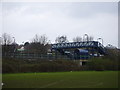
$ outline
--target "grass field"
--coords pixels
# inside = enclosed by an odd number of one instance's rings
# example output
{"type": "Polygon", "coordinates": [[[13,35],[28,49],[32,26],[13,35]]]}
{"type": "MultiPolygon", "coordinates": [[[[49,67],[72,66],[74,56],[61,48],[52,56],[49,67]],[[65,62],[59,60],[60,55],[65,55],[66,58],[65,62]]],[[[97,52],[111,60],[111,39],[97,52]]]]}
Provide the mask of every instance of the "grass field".
{"type": "Polygon", "coordinates": [[[116,71],[80,71],[78,72],[57,72],[41,73],[29,73],[13,74],[3,74],[2,78],[3,80],[3,84],[4,82],[3,88],[117,88],[118,86],[118,72],[116,71]]]}

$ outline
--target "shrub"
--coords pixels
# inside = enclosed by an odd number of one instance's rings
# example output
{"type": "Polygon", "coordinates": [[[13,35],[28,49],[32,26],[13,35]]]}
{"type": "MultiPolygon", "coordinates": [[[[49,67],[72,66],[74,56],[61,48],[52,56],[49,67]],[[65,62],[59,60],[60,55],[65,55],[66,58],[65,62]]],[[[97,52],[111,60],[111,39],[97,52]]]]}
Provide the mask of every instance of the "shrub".
{"type": "Polygon", "coordinates": [[[52,72],[67,71],[75,71],[82,70],[82,68],[78,66],[78,64],[76,62],[67,60],[49,61],[43,60],[32,60],[34,61],[22,60],[10,59],[6,58],[8,59],[3,59],[3,73],[11,73],[15,72],[13,73],[29,72],[52,72]]]}
{"type": "Polygon", "coordinates": [[[90,70],[95,70],[99,71],[108,70],[118,70],[118,65],[117,61],[114,61],[107,58],[103,58],[99,57],[100,58],[94,58],[90,59],[88,63],[87,64],[87,69],[90,70]]]}

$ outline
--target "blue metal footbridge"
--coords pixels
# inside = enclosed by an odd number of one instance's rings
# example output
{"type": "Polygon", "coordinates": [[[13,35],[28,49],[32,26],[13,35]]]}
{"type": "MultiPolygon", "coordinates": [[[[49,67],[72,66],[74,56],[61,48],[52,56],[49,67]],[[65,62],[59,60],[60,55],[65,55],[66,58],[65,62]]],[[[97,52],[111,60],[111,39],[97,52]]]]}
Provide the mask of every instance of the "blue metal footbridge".
{"type": "Polygon", "coordinates": [[[89,59],[91,57],[100,56],[108,54],[107,53],[105,48],[100,42],[96,41],[86,41],[82,42],[74,42],[64,43],[60,43],[52,44],[52,52],[55,52],[56,57],[58,53],[62,55],[64,55],[68,57],[68,58],[75,59],[89,59]]]}

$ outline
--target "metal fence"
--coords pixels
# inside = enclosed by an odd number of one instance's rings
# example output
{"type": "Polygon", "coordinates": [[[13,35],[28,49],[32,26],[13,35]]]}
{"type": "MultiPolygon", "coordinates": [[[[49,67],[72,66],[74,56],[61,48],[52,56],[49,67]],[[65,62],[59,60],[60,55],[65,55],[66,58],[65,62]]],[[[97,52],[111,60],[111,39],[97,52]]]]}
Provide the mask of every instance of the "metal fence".
{"type": "Polygon", "coordinates": [[[50,53],[52,54],[45,54],[31,53],[7,53],[7,54],[2,56],[2,57],[11,58],[22,59],[33,60],[37,59],[46,60],[57,60],[61,59],[70,60],[80,60],[80,58],[84,60],[84,59],[88,59],[89,58],[87,55],[87,57],[83,55],[77,56],[77,58],[74,56],[76,55],[72,56],[72,58],[67,57],[69,56],[58,54],[57,55],[55,54],[50,53]],[[79,57],[79,58],[78,59],[78,57],[79,57]]]}
{"type": "Polygon", "coordinates": [[[31,53],[7,53],[6,55],[2,55],[3,59],[5,57],[6,58],[10,58],[23,59],[27,59],[31,60],[34,59],[38,59],[51,60],[64,59],[70,60],[70,58],[66,56],[62,55],[57,55],[57,56],[54,54],[45,54],[31,53]]]}

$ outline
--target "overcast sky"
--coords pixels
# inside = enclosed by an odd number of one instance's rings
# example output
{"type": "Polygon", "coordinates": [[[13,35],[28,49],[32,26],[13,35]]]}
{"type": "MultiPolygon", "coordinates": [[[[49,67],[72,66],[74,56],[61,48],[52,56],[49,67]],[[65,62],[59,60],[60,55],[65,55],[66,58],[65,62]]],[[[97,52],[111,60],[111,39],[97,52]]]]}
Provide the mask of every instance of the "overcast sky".
{"type": "Polygon", "coordinates": [[[28,41],[31,41],[35,34],[37,34],[41,35],[46,34],[49,40],[53,43],[55,42],[55,38],[60,35],[67,35],[69,42],[70,40],[71,42],[74,37],[79,36],[83,37],[84,33],[94,37],[94,40],[97,40],[97,38],[103,38],[105,47],[108,43],[118,47],[118,3],[116,2],[65,2],[44,2],[46,3],[40,2],[31,3],[29,2],[3,2],[2,5],[2,15],[2,33],[6,32],[7,33],[16,38],[16,42],[20,44],[20,43],[28,41]]]}

